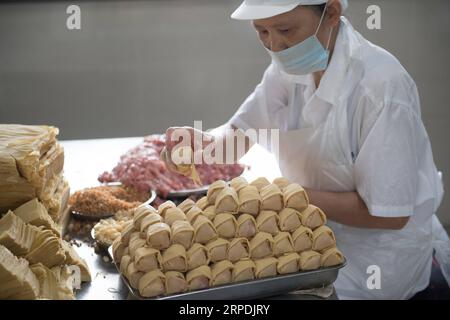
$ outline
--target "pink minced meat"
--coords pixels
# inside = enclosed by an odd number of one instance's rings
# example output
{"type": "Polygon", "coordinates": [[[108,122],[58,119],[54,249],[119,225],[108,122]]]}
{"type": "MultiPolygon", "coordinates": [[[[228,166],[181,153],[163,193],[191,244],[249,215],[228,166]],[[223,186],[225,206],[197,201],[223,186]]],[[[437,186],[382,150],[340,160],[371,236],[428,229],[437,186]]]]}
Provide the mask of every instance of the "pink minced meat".
{"type": "MultiPolygon", "coordinates": [[[[197,188],[191,179],[182,175],[169,171],[160,157],[160,154],[165,145],[164,135],[151,135],[144,138],[144,141],[121,156],[120,161],[113,169],[112,172],[105,172],[99,176],[98,180],[103,183],[112,182],[120,182],[128,186],[133,187],[139,191],[146,192],[150,190],[154,190],[160,195],[165,196],[172,191],[197,188]]],[[[240,164],[226,165],[210,165],[202,164],[196,166],[198,173],[203,184],[208,185],[217,180],[221,179],[227,181],[242,174],[244,170],[244,166],[240,164]]]]}

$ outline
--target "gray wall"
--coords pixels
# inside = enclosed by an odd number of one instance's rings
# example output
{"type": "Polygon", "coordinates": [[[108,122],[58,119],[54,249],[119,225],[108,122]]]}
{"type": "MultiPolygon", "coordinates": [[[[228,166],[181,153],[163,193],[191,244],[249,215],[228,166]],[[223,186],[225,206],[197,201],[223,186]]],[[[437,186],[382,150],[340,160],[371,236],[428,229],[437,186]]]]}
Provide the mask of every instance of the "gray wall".
{"type": "MultiPolygon", "coordinates": [[[[240,2],[236,0],[163,0],[157,1],[144,1],[78,2],[82,11],[82,31],[70,31],[65,28],[66,7],[74,2],[55,1],[46,3],[26,2],[0,4],[0,123],[51,123],[61,128],[61,139],[132,136],[164,131],[169,125],[192,125],[194,120],[203,120],[204,127],[217,126],[228,119],[258,82],[269,59],[260,46],[248,22],[234,22],[228,16],[240,2]]],[[[450,49],[450,0],[351,0],[347,15],[359,31],[371,41],[384,47],[399,58],[416,81],[421,95],[423,118],[431,139],[436,163],[444,173],[446,185],[450,182],[450,167],[448,143],[450,118],[450,64],[448,60],[450,49]],[[370,31],[365,27],[366,9],[371,4],[379,4],[382,10],[382,30],[370,31]]],[[[450,226],[450,201],[447,195],[439,215],[450,226]]]]}

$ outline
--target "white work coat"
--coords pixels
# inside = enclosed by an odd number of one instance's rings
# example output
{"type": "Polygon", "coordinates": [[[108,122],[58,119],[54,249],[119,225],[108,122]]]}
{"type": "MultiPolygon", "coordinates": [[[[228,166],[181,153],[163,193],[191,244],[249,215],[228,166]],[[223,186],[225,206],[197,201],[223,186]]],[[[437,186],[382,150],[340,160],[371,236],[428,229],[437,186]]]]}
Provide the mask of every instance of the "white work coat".
{"type": "Polygon", "coordinates": [[[347,266],[341,270],[335,285],[340,298],[357,299],[405,299],[426,288],[429,282],[432,257],[432,241],[431,220],[442,199],[443,189],[433,158],[430,142],[421,118],[419,97],[415,83],[396,58],[383,49],[371,43],[355,31],[348,20],[342,16],[333,55],[317,90],[312,75],[294,76],[284,73],[274,62],[267,68],[261,82],[228,123],[242,129],[280,129],[278,162],[283,176],[308,188],[334,192],[356,191],[364,201],[371,215],[381,217],[410,217],[409,223],[401,230],[360,229],[333,222],[328,223],[335,233],[338,246],[347,258],[347,266]],[[379,269],[380,288],[375,275],[379,269]]]}

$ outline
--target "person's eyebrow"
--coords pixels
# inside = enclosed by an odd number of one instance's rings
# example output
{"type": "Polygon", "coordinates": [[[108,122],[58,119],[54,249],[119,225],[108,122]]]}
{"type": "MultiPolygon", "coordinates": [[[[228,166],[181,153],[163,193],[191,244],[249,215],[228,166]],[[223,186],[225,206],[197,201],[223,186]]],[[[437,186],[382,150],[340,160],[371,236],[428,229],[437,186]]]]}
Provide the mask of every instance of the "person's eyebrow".
{"type": "MultiPolygon", "coordinates": [[[[287,29],[292,27],[292,24],[284,22],[279,22],[281,23],[275,23],[267,27],[270,27],[268,28],[281,29],[287,29]]],[[[253,23],[254,28],[258,30],[265,29],[266,29],[266,27],[261,25],[256,24],[258,23],[253,23]]]]}
{"type": "Polygon", "coordinates": [[[253,27],[256,29],[261,29],[265,28],[265,27],[258,24],[254,22],[253,23],[253,27]]]}
{"type": "Polygon", "coordinates": [[[291,28],[292,26],[292,22],[289,22],[284,21],[276,23],[275,23],[270,27],[277,28],[291,28]]]}

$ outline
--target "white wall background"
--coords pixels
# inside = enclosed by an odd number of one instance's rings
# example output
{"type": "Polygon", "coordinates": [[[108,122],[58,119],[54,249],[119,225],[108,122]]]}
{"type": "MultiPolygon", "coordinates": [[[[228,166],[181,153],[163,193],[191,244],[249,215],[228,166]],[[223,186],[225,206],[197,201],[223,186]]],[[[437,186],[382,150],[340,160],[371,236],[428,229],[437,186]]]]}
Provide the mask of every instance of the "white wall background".
{"type": "MultiPolygon", "coordinates": [[[[152,0],[146,1],[76,1],[29,2],[19,1],[0,4],[0,123],[53,124],[61,128],[60,139],[137,136],[164,131],[169,125],[192,125],[194,120],[203,120],[205,127],[217,126],[229,118],[259,81],[269,60],[248,23],[232,21],[228,16],[241,1],[237,0],[152,0]],[[80,5],[82,12],[82,31],[69,31],[66,27],[66,7],[74,3],[80,5]]],[[[446,185],[450,182],[450,167],[448,142],[450,130],[450,61],[450,0],[350,0],[350,7],[346,15],[360,32],[370,40],[384,47],[398,57],[417,82],[421,96],[423,118],[431,139],[437,166],[444,172],[446,185]],[[380,5],[382,12],[382,30],[369,31],[366,27],[366,9],[371,4],[380,5]]],[[[450,202],[447,196],[438,214],[450,226],[450,202]]]]}

